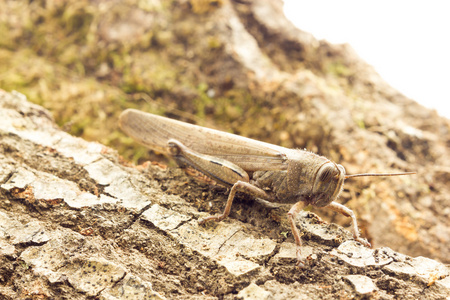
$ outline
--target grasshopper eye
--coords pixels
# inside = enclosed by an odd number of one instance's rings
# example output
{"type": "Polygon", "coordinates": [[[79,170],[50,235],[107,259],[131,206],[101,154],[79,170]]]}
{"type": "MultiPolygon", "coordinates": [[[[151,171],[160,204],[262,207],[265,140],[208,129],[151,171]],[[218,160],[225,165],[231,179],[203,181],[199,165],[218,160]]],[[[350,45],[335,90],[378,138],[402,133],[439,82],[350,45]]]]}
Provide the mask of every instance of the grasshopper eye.
{"type": "Polygon", "coordinates": [[[342,189],[343,184],[345,176],[345,169],[341,166],[329,161],[321,166],[315,178],[312,191],[311,195],[313,195],[311,203],[315,206],[322,207],[328,205],[338,197],[342,189]]]}
{"type": "Polygon", "coordinates": [[[337,178],[339,175],[339,170],[333,165],[327,165],[320,169],[318,176],[319,180],[323,182],[327,182],[331,180],[333,178],[337,178]]]}

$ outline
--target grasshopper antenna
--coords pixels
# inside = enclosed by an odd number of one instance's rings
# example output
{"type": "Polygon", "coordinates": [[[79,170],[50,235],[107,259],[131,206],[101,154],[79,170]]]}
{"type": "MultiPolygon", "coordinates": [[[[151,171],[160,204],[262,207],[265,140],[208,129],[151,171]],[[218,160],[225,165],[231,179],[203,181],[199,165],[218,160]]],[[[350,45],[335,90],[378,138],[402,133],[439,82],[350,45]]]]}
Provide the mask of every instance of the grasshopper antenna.
{"type": "Polygon", "coordinates": [[[359,174],[347,175],[346,174],[345,179],[357,177],[370,176],[396,176],[409,175],[416,174],[416,172],[405,172],[401,173],[365,173],[359,174]]]}

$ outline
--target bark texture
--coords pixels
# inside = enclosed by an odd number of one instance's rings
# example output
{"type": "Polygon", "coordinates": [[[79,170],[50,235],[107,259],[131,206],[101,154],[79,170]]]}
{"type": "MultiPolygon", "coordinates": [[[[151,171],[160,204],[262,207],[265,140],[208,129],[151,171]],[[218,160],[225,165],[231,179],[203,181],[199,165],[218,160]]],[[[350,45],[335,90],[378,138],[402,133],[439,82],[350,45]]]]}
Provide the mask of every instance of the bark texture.
{"type": "MultiPolygon", "coordinates": [[[[46,47],[16,70],[15,80],[25,73],[32,78],[22,89],[36,85],[39,92],[27,95],[46,104],[51,112],[30,102],[20,93],[0,92],[0,296],[6,299],[57,298],[76,299],[185,298],[304,299],[366,298],[399,299],[417,297],[439,299],[446,298],[450,290],[449,268],[450,216],[450,122],[402,95],[390,86],[347,45],[331,45],[295,28],[282,14],[282,2],[275,0],[245,1],[193,1],[129,2],[95,1],[73,8],[70,1],[46,2],[45,10],[36,8],[41,2],[29,3],[35,10],[30,16],[44,25],[47,20],[44,11],[53,11],[47,17],[61,14],[67,22],[35,37],[17,29],[13,12],[19,13],[20,2],[6,1],[1,13],[5,28],[37,49],[41,40],[49,41],[62,36],[54,33],[87,23],[86,31],[70,31],[73,44],[55,43],[55,47],[46,47]],[[271,208],[242,194],[235,200],[230,217],[223,222],[199,226],[196,219],[223,210],[227,194],[225,189],[193,180],[178,169],[154,162],[136,166],[121,158],[115,149],[126,144],[119,152],[130,158],[137,146],[117,132],[117,115],[128,106],[159,113],[287,147],[307,148],[343,165],[348,173],[417,171],[417,176],[354,179],[346,183],[340,202],[355,211],[364,237],[372,243],[373,249],[364,248],[353,241],[347,229],[350,220],[327,210],[307,211],[297,220],[305,242],[304,253],[310,264],[304,269],[295,269],[295,251],[286,216],[287,208],[271,208]],[[103,141],[107,146],[76,137],[55,126],[52,113],[60,123],[71,119],[76,125],[86,119],[82,137],[103,141]],[[50,54],[65,58],[65,68],[33,70],[50,54]],[[90,88],[81,87],[86,78],[71,77],[69,69],[82,66],[90,88]],[[80,60],[75,62],[67,57],[74,51],[80,60]],[[51,75],[58,78],[58,83],[46,84],[51,75]],[[95,109],[97,118],[88,120],[89,111],[95,109]],[[76,40],[76,34],[82,34],[84,39],[76,40]]],[[[0,53],[1,65],[11,66],[20,51],[9,51],[6,46],[0,53]]]]}

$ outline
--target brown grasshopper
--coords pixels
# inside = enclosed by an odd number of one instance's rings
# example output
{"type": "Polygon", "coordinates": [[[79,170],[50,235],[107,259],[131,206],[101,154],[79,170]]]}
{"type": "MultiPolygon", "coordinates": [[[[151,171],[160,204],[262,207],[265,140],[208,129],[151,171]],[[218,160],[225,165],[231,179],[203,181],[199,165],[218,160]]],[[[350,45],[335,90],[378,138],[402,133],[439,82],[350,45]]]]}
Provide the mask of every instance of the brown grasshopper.
{"type": "Polygon", "coordinates": [[[127,108],[120,116],[119,124],[123,131],[145,146],[159,152],[171,155],[179,165],[192,167],[223,185],[231,188],[225,208],[222,214],[206,217],[199,220],[200,225],[210,220],[221,221],[229,215],[233,200],[237,191],[243,192],[268,201],[282,203],[290,203],[294,204],[288,213],[288,217],[297,248],[296,252],[298,265],[302,265],[300,233],[295,224],[295,217],[305,206],[310,204],[317,207],[326,207],[353,219],[351,228],[354,239],[367,247],[371,246],[369,242],[360,237],[357,221],[353,211],[335,201],[341,193],[345,179],[361,176],[388,176],[416,174],[412,172],[385,174],[364,174],[346,175],[344,167],[331,161],[324,157],[305,150],[290,149],[228,133],[191,124],[127,108]]]}

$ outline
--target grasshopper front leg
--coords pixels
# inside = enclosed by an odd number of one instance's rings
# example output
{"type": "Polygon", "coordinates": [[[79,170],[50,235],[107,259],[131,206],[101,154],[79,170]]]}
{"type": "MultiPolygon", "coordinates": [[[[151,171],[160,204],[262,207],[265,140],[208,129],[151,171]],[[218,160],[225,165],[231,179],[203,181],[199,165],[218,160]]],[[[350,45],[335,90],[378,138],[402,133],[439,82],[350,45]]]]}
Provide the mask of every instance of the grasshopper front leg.
{"type": "Polygon", "coordinates": [[[331,209],[336,212],[338,212],[347,217],[350,217],[352,220],[352,232],[354,239],[362,244],[367,247],[371,247],[371,244],[367,241],[361,238],[360,235],[356,217],[352,210],[348,208],[343,205],[336,202],[331,202],[330,204],[326,206],[326,207],[331,209]]]}
{"type": "Polygon", "coordinates": [[[301,236],[299,231],[295,223],[295,219],[296,217],[304,207],[306,205],[302,202],[298,202],[292,206],[288,213],[288,219],[290,223],[291,227],[292,233],[294,237],[296,245],[296,249],[297,265],[299,267],[304,267],[303,259],[301,255],[301,249],[302,245],[301,236]]]}
{"type": "Polygon", "coordinates": [[[192,167],[213,179],[226,186],[231,186],[231,188],[225,208],[222,214],[206,217],[199,220],[199,224],[202,224],[210,220],[221,221],[229,215],[234,198],[237,191],[243,192],[251,195],[255,197],[269,200],[272,198],[265,191],[249,183],[249,176],[242,168],[226,160],[196,152],[174,139],[170,139],[168,142],[169,152],[179,165],[192,167]]]}

